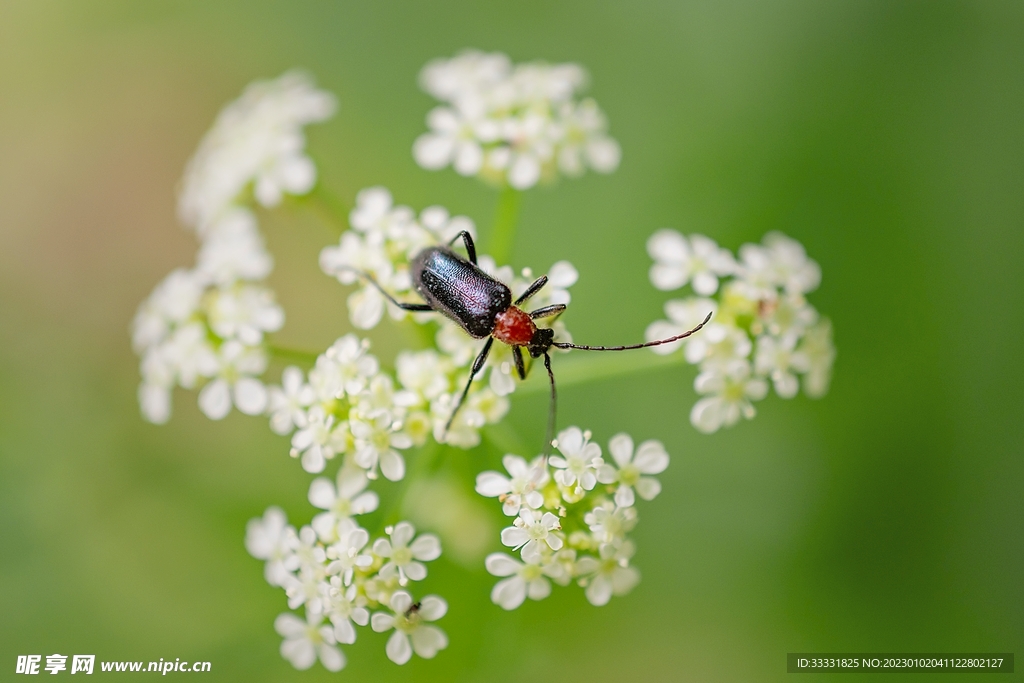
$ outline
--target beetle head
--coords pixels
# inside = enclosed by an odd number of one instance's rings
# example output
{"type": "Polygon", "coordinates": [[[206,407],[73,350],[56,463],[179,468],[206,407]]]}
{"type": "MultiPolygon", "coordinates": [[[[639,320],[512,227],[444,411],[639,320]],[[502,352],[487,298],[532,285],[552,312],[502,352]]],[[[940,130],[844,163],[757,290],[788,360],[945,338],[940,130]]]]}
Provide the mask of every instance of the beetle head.
{"type": "Polygon", "coordinates": [[[554,337],[554,331],[549,328],[537,328],[530,342],[527,347],[531,357],[536,358],[540,357],[552,346],[554,337]]]}

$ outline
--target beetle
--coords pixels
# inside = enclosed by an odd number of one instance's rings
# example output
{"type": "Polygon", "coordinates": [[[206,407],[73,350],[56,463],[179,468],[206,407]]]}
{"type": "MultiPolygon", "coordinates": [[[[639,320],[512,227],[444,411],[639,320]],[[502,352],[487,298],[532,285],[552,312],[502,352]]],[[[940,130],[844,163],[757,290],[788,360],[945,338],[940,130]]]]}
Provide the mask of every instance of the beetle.
{"type": "Polygon", "coordinates": [[[552,441],[555,427],[557,394],[549,352],[551,348],[597,351],[619,351],[651,347],[669,343],[689,337],[705,326],[711,318],[711,313],[699,324],[686,332],[664,339],[624,346],[593,346],[554,341],[554,330],[537,326],[535,320],[556,317],[566,310],[566,304],[553,304],[527,312],[521,306],[546,285],[548,279],[546,275],[539,277],[514,301],[509,287],[486,273],[478,266],[475,244],[469,232],[461,231],[448,244],[423,248],[410,263],[410,273],[415,289],[425,303],[399,302],[368,273],[351,269],[369,282],[393,305],[410,312],[439,312],[457,324],[468,334],[477,339],[487,339],[472,365],[466,385],[445,426],[447,432],[467,396],[474,379],[483,367],[495,340],[510,345],[518,376],[525,380],[527,372],[522,352],[524,347],[533,359],[543,357],[551,388],[551,400],[545,445],[545,455],[552,441]],[[451,248],[461,238],[469,258],[462,257],[451,248]]]}

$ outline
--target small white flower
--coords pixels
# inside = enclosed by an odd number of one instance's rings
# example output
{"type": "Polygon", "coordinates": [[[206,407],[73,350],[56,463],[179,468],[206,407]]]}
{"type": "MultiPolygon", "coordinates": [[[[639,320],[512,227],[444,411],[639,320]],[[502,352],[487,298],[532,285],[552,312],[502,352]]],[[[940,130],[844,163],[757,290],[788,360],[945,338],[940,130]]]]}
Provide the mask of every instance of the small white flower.
{"type": "Polygon", "coordinates": [[[485,565],[488,572],[497,577],[509,577],[497,583],[491,593],[491,601],[507,610],[511,610],[520,606],[528,596],[531,600],[540,600],[546,598],[551,592],[550,576],[562,577],[563,569],[558,563],[541,565],[541,556],[533,556],[530,561],[524,563],[504,553],[492,553],[485,559],[485,565]]]}
{"type": "Polygon", "coordinates": [[[346,585],[352,584],[355,568],[365,569],[373,565],[373,558],[369,555],[360,553],[369,541],[368,531],[357,526],[352,519],[342,519],[333,527],[331,536],[335,539],[325,551],[326,558],[332,560],[326,567],[326,575],[338,577],[346,585]]]}
{"type": "Polygon", "coordinates": [[[528,465],[525,459],[519,456],[509,454],[504,456],[502,462],[509,476],[492,471],[483,472],[477,476],[475,490],[481,495],[488,497],[497,497],[501,500],[503,512],[509,516],[516,516],[523,505],[536,509],[542,506],[544,499],[539,490],[548,482],[549,475],[541,456],[528,465]]]}
{"type": "Polygon", "coordinates": [[[746,360],[737,360],[731,363],[701,372],[695,380],[694,387],[699,394],[711,394],[701,399],[694,405],[690,415],[691,423],[699,430],[705,433],[716,432],[720,427],[735,424],[741,416],[750,419],[757,413],[751,402],[763,399],[767,393],[767,384],[763,379],[751,376],[750,365],[746,360]]]}
{"type": "MultiPolygon", "coordinates": [[[[645,333],[645,341],[653,341],[676,336],[694,328],[705,319],[709,313],[713,314],[713,320],[718,310],[718,305],[715,301],[705,298],[692,297],[682,300],[670,300],[664,304],[664,310],[669,320],[656,321],[649,326],[645,333]]],[[[700,335],[678,341],[651,347],[652,352],[662,355],[669,355],[700,335]]]]}
{"type": "Polygon", "coordinates": [[[589,441],[591,433],[582,431],[577,427],[571,427],[559,433],[555,445],[564,457],[551,456],[548,461],[556,470],[554,474],[555,481],[564,487],[570,487],[578,481],[578,486],[585,490],[592,490],[597,482],[597,468],[603,464],[600,446],[589,441]]]}
{"type": "Polygon", "coordinates": [[[337,339],[333,345],[318,357],[315,368],[309,372],[309,381],[320,401],[329,401],[345,396],[356,396],[365,389],[371,377],[379,371],[379,365],[375,357],[367,353],[369,341],[360,341],[353,333],[337,339]]]}
{"type": "Polygon", "coordinates": [[[581,575],[593,575],[586,583],[586,596],[589,602],[596,606],[602,606],[608,603],[613,595],[625,595],[640,581],[639,572],[628,564],[635,550],[632,542],[626,541],[618,545],[604,544],[599,549],[600,559],[585,556],[577,562],[577,572],[581,575]]]}
{"type": "Polygon", "coordinates": [[[229,413],[233,404],[242,412],[248,415],[258,415],[264,411],[267,401],[266,387],[254,376],[261,374],[266,369],[267,359],[261,348],[247,347],[235,340],[230,340],[221,345],[217,355],[218,377],[206,385],[201,391],[198,398],[199,406],[206,416],[214,420],[222,419],[229,413]]]}
{"type": "Polygon", "coordinates": [[[315,662],[318,656],[325,669],[334,672],[343,669],[346,662],[344,654],[335,645],[335,637],[331,627],[323,624],[323,615],[307,612],[306,622],[291,613],[282,613],[275,619],[274,628],[284,639],[280,649],[281,655],[299,670],[309,669],[315,662]]]}
{"type": "Polygon", "coordinates": [[[759,375],[771,377],[776,393],[783,398],[793,398],[799,390],[799,383],[796,373],[806,373],[811,369],[810,358],[803,352],[795,349],[797,338],[792,335],[779,339],[766,335],[758,337],[754,363],[755,372],[759,375]]]}
{"type": "Polygon", "coordinates": [[[272,291],[260,285],[237,285],[214,290],[208,299],[207,310],[210,327],[222,339],[236,339],[246,345],[253,346],[262,343],[264,333],[278,331],[284,325],[284,313],[282,308],[277,305],[272,291]]]}
{"type": "Polygon", "coordinates": [[[584,521],[589,527],[594,536],[594,540],[599,543],[607,543],[616,542],[624,539],[626,534],[634,528],[637,522],[637,514],[635,508],[619,506],[608,501],[594,508],[591,512],[584,516],[584,521]]]}
{"type": "Polygon", "coordinates": [[[203,278],[194,271],[183,269],[176,269],[169,274],[154,290],[140,307],[133,322],[132,331],[132,342],[134,350],[139,353],[165,339],[172,326],[184,323],[196,313],[206,284],[203,278]]]}
{"type": "Polygon", "coordinates": [[[543,512],[524,507],[521,508],[513,526],[505,528],[501,533],[501,540],[504,545],[517,550],[521,549],[523,559],[528,561],[532,558],[539,557],[542,551],[542,544],[555,551],[561,549],[563,545],[563,539],[555,532],[561,528],[559,518],[551,512],[543,512]]]}
{"type": "Polygon", "coordinates": [[[334,627],[334,637],[338,643],[351,644],[356,641],[356,633],[353,623],[362,626],[368,625],[369,619],[369,611],[364,607],[357,604],[357,588],[354,584],[344,588],[339,577],[335,576],[331,578],[324,603],[324,612],[334,627]]]}
{"type": "Polygon", "coordinates": [[[817,288],[821,280],[821,271],[818,264],[807,257],[804,247],[797,241],[779,232],[770,232],[761,240],[769,251],[776,284],[790,294],[805,294],[817,288]]]}
{"type": "Polygon", "coordinates": [[[272,386],[268,388],[268,410],[270,414],[270,425],[272,430],[279,435],[289,435],[294,429],[304,427],[306,423],[306,409],[310,407],[317,397],[311,386],[305,382],[305,376],[300,368],[293,366],[287,366],[282,373],[282,387],[272,386]]]}
{"type": "Polygon", "coordinates": [[[368,471],[368,476],[375,477],[378,464],[383,475],[391,481],[399,481],[405,476],[405,462],[396,449],[405,449],[412,446],[412,439],[406,434],[400,431],[400,424],[393,421],[391,414],[388,410],[379,410],[374,415],[363,417],[353,416],[350,420],[350,431],[355,442],[354,463],[368,471]]]}
{"type": "Polygon", "coordinates": [[[278,507],[269,507],[262,518],[251,519],[247,524],[245,543],[246,549],[253,557],[266,561],[265,570],[265,578],[270,585],[283,586],[288,575],[298,569],[300,563],[295,551],[298,547],[299,539],[293,527],[289,526],[284,512],[278,507]]]}
{"type": "Polygon", "coordinates": [[[730,366],[738,360],[744,360],[750,356],[753,346],[749,336],[746,332],[732,324],[712,321],[699,332],[701,333],[691,337],[685,347],[684,354],[687,361],[692,364],[702,363],[704,369],[712,366],[721,367],[730,366]]]}
{"type": "MultiPolygon", "coordinates": [[[[416,352],[400,352],[396,358],[395,364],[397,377],[404,388],[417,393],[425,402],[429,402],[449,390],[451,381],[449,377],[452,370],[451,364],[435,351],[429,349],[416,352]]],[[[459,330],[462,338],[468,338],[464,331],[459,330]]]]}
{"type": "Polygon", "coordinates": [[[332,542],[335,538],[338,523],[355,515],[368,513],[377,509],[379,502],[378,495],[372,491],[365,491],[368,481],[365,471],[357,467],[345,466],[339,469],[336,478],[336,484],[321,476],[311,483],[308,494],[308,500],[314,506],[326,511],[315,516],[310,524],[324,542],[332,542]]]}
{"type": "Polygon", "coordinates": [[[373,553],[388,560],[377,573],[386,580],[397,574],[401,585],[405,585],[408,580],[419,581],[426,577],[427,569],[421,562],[436,560],[441,554],[440,538],[433,534],[422,534],[414,540],[415,527],[410,522],[400,522],[389,532],[390,540],[382,538],[376,540],[373,545],[373,553]]]}
{"type": "Polygon", "coordinates": [[[408,662],[414,652],[419,656],[426,659],[432,658],[441,650],[447,648],[448,640],[444,632],[435,626],[425,623],[439,619],[447,613],[447,603],[437,596],[427,596],[417,603],[413,603],[411,596],[406,591],[396,591],[390,598],[390,607],[393,613],[377,612],[371,616],[371,627],[377,632],[395,631],[390,637],[386,646],[386,653],[389,659],[400,665],[408,662]]]}
{"type": "Polygon", "coordinates": [[[293,434],[291,441],[292,448],[290,453],[292,457],[300,457],[303,469],[311,473],[319,473],[326,467],[326,460],[333,459],[337,454],[345,451],[348,439],[348,423],[337,423],[334,415],[326,413],[319,404],[308,411],[305,425],[293,434]]]}
{"type": "MultiPolygon", "coordinates": [[[[322,562],[318,564],[301,564],[297,574],[289,574],[285,579],[284,586],[289,608],[294,609],[304,605],[308,613],[320,614],[323,610],[323,598],[327,589],[325,568],[322,562]]],[[[321,554],[324,549],[317,547],[321,554]]]]}
{"type": "Polygon", "coordinates": [[[736,272],[736,264],[731,252],[720,247],[711,239],[699,234],[693,234],[687,238],[672,229],[664,229],[654,233],[648,241],[647,246],[648,253],[655,263],[650,270],[650,278],[653,285],[660,290],[673,290],[690,283],[697,294],[708,296],[718,291],[719,278],[736,272]]]}
{"type": "Polygon", "coordinates": [[[618,483],[615,498],[616,506],[629,507],[635,503],[634,490],[645,500],[650,500],[657,496],[661,489],[660,483],[654,477],[642,475],[652,475],[661,473],[668,467],[669,457],[660,441],[652,440],[643,442],[637,450],[634,458],[633,442],[628,434],[621,433],[612,437],[609,443],[609,449],[618,469],[609,464],[602,465],[598,471],[598,478],[601,483],[608,484],[618,483]]]}

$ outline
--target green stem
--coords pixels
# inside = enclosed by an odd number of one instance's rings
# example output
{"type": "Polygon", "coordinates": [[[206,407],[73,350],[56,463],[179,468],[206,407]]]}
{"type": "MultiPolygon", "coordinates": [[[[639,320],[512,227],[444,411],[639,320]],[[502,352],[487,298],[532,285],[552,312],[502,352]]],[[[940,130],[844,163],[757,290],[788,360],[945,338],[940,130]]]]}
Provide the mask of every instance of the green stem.
{"type": "MultiPolygon", "coordinates": [[[[629,375],[636,373],[677,366],[684,364],[684,356],[678,352],[667,355],[658,355],[650,352],[622,354],[579,351],[567,355],[557,354],[553,357],[553,367],[558,388],[629,375]]],[[[517,388],[515,395],[527,395],[537,393],[548,393],[550,389],[547,377],[542,367],[539,372],[535,369],[531,377],[517,388]]]]}
{"type": "Polygon", "coordinates": [[[505,185],[501,191],[489,240],[487,252],[493,257],[498,265],[507,263],[513,243],[521,204],[522,193],[511,186],[505,185]]]}
{"type": "Polygon", "coordinates": [[[317,359],[320,354],[319,353],[287,348],[269,344],[265,347],[272,357],[284,361],[292,361],[302,363],[309,365],[315,365],[317,359]]]}
{"type": "Polygon", "coordinates": [[[386,527],[394,524],[401,520],[405,498],[412,482],[421,479],[442,449],[442,445],[431,439],[421,448],[410,466],[407,470],[386,512],[381,516],[377,531],[374,537],[382,535],[386,527]]]}

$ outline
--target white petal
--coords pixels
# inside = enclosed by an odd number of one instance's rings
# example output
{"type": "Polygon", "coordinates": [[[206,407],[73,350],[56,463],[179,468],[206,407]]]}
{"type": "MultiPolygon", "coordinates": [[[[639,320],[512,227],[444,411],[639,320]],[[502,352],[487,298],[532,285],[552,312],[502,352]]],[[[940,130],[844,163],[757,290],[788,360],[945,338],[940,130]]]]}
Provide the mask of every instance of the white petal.
{"type": "Polygon", "coordinates": [[[318,445],[314,445],[304,452],[301,458],[301,465],[305,471],[316,474],[324,470],[326,463],[321,447],[318,445]]]}
{"type": "Polygon", "coordinates": [[[613,458],[620,468],[628,464],[633,456],[633,441],[629,435],[625,433],[619,433],[612,437],[609,443],[609,450],[612,454],[613,458]]]}
{"type": "Polygon", "coordinates": [[[138,398],[142,413],[145,419],[155,424],[164,424],[169,420],[171,412],[171,391],[164,386],[142,383],[138,388],[138,398]]]}
{"type": "Polygon", "coordinates": [[[305,634],[306,622],[295,615],[291,613],[281,613],[275,620],[274,626],[275,631],[280,635],[286,638],[297,638],[301,637],[305,634]]]}
{"type": "Polygon", "coordinates": [[[491,601],[507,610],[511,610],[517,608],[525,601],[526,595],[526,582],[519,576],[513,576],[497,583],[492,590],[491,595],[491,601]]]}
{"type": "Polygon", "coordinates": [[[437,170],[445,167],[451,161],[454,150],[454,141],[447,137],[425,133],[417,138],[414,144],[413,153],[415,161],[422,167],[429,170],[437,170]]]}
{"type": "Polygon", "coordinates": [[[540,600],[546,598],[551,592],[551,584],[547,579],[542,577],[529,582],[528,587],[528,595],[531,600],[540,600]]]}
{"type": "Polygon", "coordinates": [[[224,379],[217,379],[203,387],[198,398],[199,407],[208,418],[215,420],[223,419],[231,410],[230,386],[224,379]]]}
{"type": "Polygon", "coordinates": [[[346,662],[345,658],[340,649],[333,645],[325,644],[320,644],[317,648],[320,660],[326,670],[333,672],[339,671],[345,666],[346,662]]]}
{"type": "Polygon", "coordinates": [[[371,618],[371,628],[376,632],[383,632],[394,628],[395,622],[394,616],[381,612],[375,612],[371,618]]]}
{"type": "Polygon", "coordinates": [[[351,644],[355,642],[356,638],[356,634],[355,629],[352,623],[349,619],[343,619],[334,624],[334,633],[336,641],[343,644],[351,644]]]}
{"type": "Polygon", "coordinates": [[[521,563],[505,553],[491,553],[485,560],[485,567],[490,574],[500,577],[510,576],[517,573],[521,565],[521,563]]]}
{"type": "Polygon", "coordinates": [[[402,665],[409,661],[412,655],[412,650],[408,638],[405,633],[396,630],[389,639],[386,645],[386,653],[389,659],[397,664],[402,665]]]}
{"type": "Polygon", "coordinates": [[[415,561],[411,561],[404,566],[403,570],[408,579],[415,581],[422,581],[427,575],[427,569],[422,563],[415,561]]]}
{"type": "Polygon", "coordinates": [[[410,522],[400,522],[395,527],[390,535],[392,543],[395,547],[407,546],[415,535],[415,528],[410,522]]]}
{"type": "Polygon", "coordinates": [[[659,481],[652,477],[641,477],[636,484],[636,492],[645,500],[651,500],[657,496],[661,490],[661,485],[659,481]]]}
{"type": "Polygon", "coordinates": [[[611,580],[613,591],[615,595],[622,595],[629,592],[640,580],[639,572],[634,567],[616,567],[612,574],[611,580]]]}
{"type": "Polygon", "coordinates": [[[448,644],[448,639],[442,630],[434,626],[426,625],[422,625],[411,633],[412,646],[416,653],[420,657],[428,659],[434,657],[438,651],[446,648],[448,644]]]}
{"type": "Polygon", "coordinates": [[[641,473],[648,474],[658,474],[664,471],[667,467],[669,463],[669,457],[663,446],[659,441],[654,440],[650,440],[642,443],[637,451],[634,464],[641,473]]]}
{"type": "Polygon", "coordinates": [[[424,597],[421,603],[419,613],[424,620],[430,621],[434,621],[443,617],[447,612],[448,607],[446,601],[436,596],[431,596],[424,597]]]}
{"type": "Polygon", "coordinates": [[[454,163],[453,166],[457,173],[464,176],[472,176],[479,172],[483,164],[484,155],[480,146],[474,142],[463,142],[456,147],[454,163]]]}
{"type": "Polygon", "coordinates": [[[440,540],[436,535],[430,534],[423,534],[412,543],[409,547],[415,559],[423,561],[431,561],[437,559],[442,553],[440,540]]]}
{"type": "Polygon", "coordinates": [[[405,591],[396,591],[392,596],[390,602],[390,606],[395,613],[406,613],[413,603],[412,599],[409,593],[405,591]]]}
{"type": "Polygon", "coordinates": [[[714,274],[704,271],[696,274],[693,279],[692,284],[693,289],[696,293],[705,296],[713,295],[718,289],[718,279],[714,274]]]}
{"type": "Polygon", "coordinates": [[[577,282],[579,275],[577,270],[570,262],[562,260],[552,265],[547,274],[549,279],[548,284],[549,286],[562,289],[568,288],[577,282]]]}
{"type": "Polygon", "coordinates": [[[284,640],[281,645],[280,650],[281,655],[293,665],[297,670],[304,670],[310,668],[316,660],[316,653],[313,644],[306,638],[284,640]]]}
{"type": "Polygon", "coordinates": [[[587,598],[590,603],[596,606],[602,606],[608,603],[612,595],[613,589],[611,581],[603,575],[598,575],[592,579],[585,592],[587,598]]]}
{"type": "Polygon", "coordinates": [[[529,541],[530,537],[527,531],[518,527],[512,527],[504,528],[501,533],[501,540],[503,544],[509,547],[517,547],[529,541]]]}
{"type": "Polygon", "coordinates": [[[556,551],[561,549],[563,545],[562,539],[558,536],[553,534],[549,534],[547,538],[545,539],[548,545],[551,549],[556,551]]]}
{"type": "Polygon", "coordinates": [[[633,506],[635,502],[635,498],[633,488],[625,485],[621,485],[616,492],[614,499],[617,506],[625,508],[633,506]]]}
{"type": "Polygon", "coordinates": [[[540,176],[540,165],[535,158],[529,155],[519,155],[509,170],[508,177],[509,184],[514,188],[520,190],[524,190],[529,188],[536,184],[540,176]]]}
{"type": "Polygon", "coordinates": [[[506,477],[496,472],[490,471],[481,473],[477,476],[475,490],[481,495],[488,497],[495,497],[511,491],[511,481],[506,477]]]}
{"type": "Polygon", "coordinates": [[[685,285],[688,279],[688,275],[687,271],[677,264],[669,264],[657,263],[652,265],[649,271],[649,278],[652,284],[658,289],[664,291],[669,291],[677,289],[685,285]]]}
{"type": "Polygon", "coordinates": [[[405,471],[405,465],[404,460],[400,454],[393,450],[388,450],[381,455],[380,466],[382,474],[390,481],[399,481],[404,477],[405,471]]]}
{"type": "Polygon", "coordinates": [[[309,502],[315,507],[326,510],[330,508],[336,499],[334,484],[325,478],[319,477],[311,483],[308,495],[309,502]]]}

